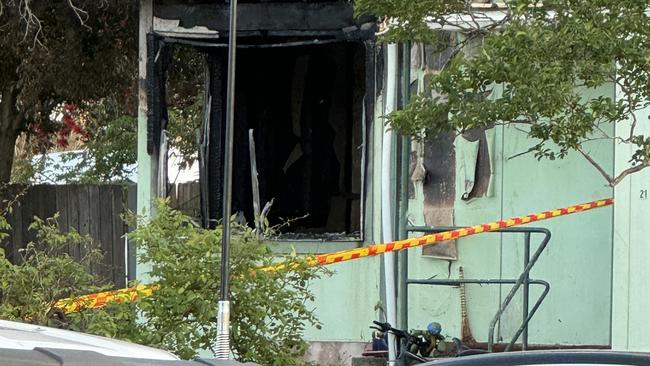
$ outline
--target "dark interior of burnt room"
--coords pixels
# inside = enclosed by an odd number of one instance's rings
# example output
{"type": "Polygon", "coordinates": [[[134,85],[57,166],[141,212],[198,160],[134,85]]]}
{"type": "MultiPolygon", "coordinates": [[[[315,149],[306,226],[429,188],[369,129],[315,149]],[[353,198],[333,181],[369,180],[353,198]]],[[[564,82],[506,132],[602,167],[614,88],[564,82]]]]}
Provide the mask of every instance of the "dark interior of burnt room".
{"type": "MultiPolygon", "coordinates": [[[[365,47],[361,42],[336,42],[326,44],[271,48],[243,48],[238,51],[236,85],[236,99],[233,186],[233,212],[241,212],[249,224],[254,222],[248,131],[253,129],[261,205],[274,200],[267,219],[271,226],[279,226],[283,237],[287,239],[360,239],[363,141],[363,105],[365,90],[365,47]]],[[[221,128],[224,118],[224,100],[226,53],[222,50],[212,50],[208,57],[210,76],[211,143],[213,150],[210,166],[212,181],[218,183],[220,176],[221,128]]],[[[220,217],[221,188],[214,184],[209,184],[213,203],[210,208],[210,217],[220,217]]]]}

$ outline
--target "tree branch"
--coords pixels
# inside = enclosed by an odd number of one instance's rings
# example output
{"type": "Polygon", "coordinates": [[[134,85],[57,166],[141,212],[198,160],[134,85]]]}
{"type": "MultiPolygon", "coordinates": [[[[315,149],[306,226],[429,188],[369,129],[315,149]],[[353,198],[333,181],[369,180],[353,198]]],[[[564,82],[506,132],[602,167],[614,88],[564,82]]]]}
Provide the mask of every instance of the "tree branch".
{"type": "MultiPolygon", "coordinates": [[[[33,40],[34,46],[38,45],[44,47],[44,45],[41,40],[41,35],[43,28],[42,21],[37,14],[44,9],[38,6],[47,2],[37,2],[34,0],[0,0],[0,15],[5,15],[10,18],[15,17],[24,27],[23,41],[26,41],[29,36],[33,34],[33,40]],[[35,10],[35,6],[39,10],[35,10]]],[[[68,7],[72,10],[82,26],[89,28],[86,23],[89,17],[88,12],[75,4],[74,0],[66,0],[68,7]]],[[[99,6],[106,6],[106,0],[99,0],[99,6]]]]}
{"type": "Polygon", "coordinates": [[[481,28],[480,24],[477,21],[472,8],[472,2],[470,1],[466,1],[466,8],[469,15],[470,16],[473,23],[476,28],[476,30],[480,32],[481,28]]]}
{"type": "Polygon", "coordinates": [[[22,20],[25,24],[25,33],[23,39],[23,41],[27,39],[31,29],[35,29],[34,34],[34,45],[39,45],[43,46],[42,42],[40,41],[39,36],[42,30],[42,23],[40,19],[36,16],[32,10],[31,5],[32,0],[21,0],[18,4],[18,12],[22,20]]]}
{"type": "MultiPolygon", "coordinates": [[[[632,121],[629,134],[628,141],[632,141],[637,123],[637,119],[636,115],[632,109],[631,105],[628,105],[628,111],[630,114],[632,121]]],[[[631,103],[631,98],[632,97],[628,96],[628,103],[631,103]]]]}
{"type": "Polygon", "coordinates": [[[615,184],[614,185],[614,180],[604,169],[600,164],[599,164],[590,156],[579,146],[575,149],[580,152],[591,165],[595,167],[598,172],[605,178],[609,185],[613,187],[615,184]]]}
{"type": "Polygon", "coordinates": [[[607,181],[610,187],[614,187],[622,181],[626,177],[631,174],[638,172],[650,166],[650,164],[645,163],[631,167],[622,171],[619,175],[614,178],[607,173],[601,166],[580,147],[576,148],[587,160],[590,164],[594,166],[607,181]]]}
{"type": "Polygon", "coordinates": [[[73,2],[73,0],[67,0],[69,5],[72,9],[80,22],[81,25],[87,28],[90,28],[85,24],[89,17],[88,12],[76,6],[73,2]]]}
{"type": "Polygon", "coordinates": [[[518,153],[507,158],[508,161],[515,158],[528,154],[535,151],[537,149],[541,146],[541,143],[534,146],[523,152],[518,153]]]}
{"type": "Polygon", "coordinates": [[[615,178],[613,180],[610,185],[611,186],[613,187],[622,181],[625,177],[629,175],[640,171],[650,166],[646,163],[640,165],[634,166],[623,171],[615,178]]]}

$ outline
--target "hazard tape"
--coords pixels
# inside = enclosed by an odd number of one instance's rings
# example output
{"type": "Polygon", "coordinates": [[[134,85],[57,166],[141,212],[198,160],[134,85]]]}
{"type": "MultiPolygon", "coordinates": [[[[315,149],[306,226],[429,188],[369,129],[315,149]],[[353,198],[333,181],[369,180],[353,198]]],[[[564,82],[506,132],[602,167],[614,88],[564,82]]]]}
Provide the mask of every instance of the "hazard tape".
{"type": "MultiPolygon", "coordinates": [[[[614,204],[614,198],[608,198],[600,200],[534,214],[512,218],[464,228],[386,243],[372,245],[364,247],[308,257],[302,262],[287,262],[257,269],[252,271],[253,275],[257,271],[272,272],[295,268],[302,264],[310,266],[328,265],[407,249],[420,246],[431,245],[446,241],[520,225],[586,211],[614,204]]],[[[83,308],[97,308],[105,306],[109,302],[132,301],[140,297],[148,296],[159,286],[151,285],[81,296],[73,299],[62,299],[54,305],[67,313],[77,311],[83,308]]]]}
{"type": "Polygon", "coordinates": [[[124,302],[133,301],[141,297],[146,297],[151,295],[159,286],[155,285],[140,285],[135,287],[90,294],[73,298],[63,299],[56,302],[54,307],[61,309],[64,313],[70,313],[77,312],[85,308],[101,308],[112,302],[119,303],[124,302]]]}
{"type": "Polygon", "coordinates": [[[614,198],[609,198],[601,200],[585,203],[564,208],[523,216],[493,222],[429,235],[386,243],[373,245],[350,250],[346,250],[333,253],[319,255],[314,258],[318,265],[327,265],[355,259],[387,253],[420,246],[430,245],[441,242],[477,234],[520,225],[585,211],[614,204],[614,198]]]}

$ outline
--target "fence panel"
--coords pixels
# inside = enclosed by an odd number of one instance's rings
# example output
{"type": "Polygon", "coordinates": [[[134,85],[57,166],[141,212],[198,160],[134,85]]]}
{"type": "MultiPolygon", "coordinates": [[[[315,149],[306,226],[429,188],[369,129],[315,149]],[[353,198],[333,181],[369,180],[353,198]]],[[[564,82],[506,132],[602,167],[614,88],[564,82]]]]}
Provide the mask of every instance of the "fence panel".
{"type": "Polygon", "coordinates": [[[198,218],[201,216],[200,201],[200,185],[198,181],[194,182],[180,183],[172,186],[169,192],[170,206],[182,212],[191,217],[198,218]]]}
{"type": "MultiPolygon", "coordinates": [[[[122,220],[121,216],[128,208],[128,188],[120,185],[36,185],[31,187],[11,186],[4,188],[0,198],[4,200],[16,200],[11,213],[7,215],[7,219],[12,228],[9,237],[2,242],[6,257],[13,263],[17,263],[21,260],[19,250],[35,239],[35,233],[29,227],[35,216],[44,219],[51,217],[57,212],[59,213],[58,226],[63,233],[74,228],[82,234],[92,236],[93,246],[102,250],[104,254],[102,263],[90,269],[105,281],[113,283],[117,287],[124,287],[126,283],[125,263],[126,259],[125,236],[129,228],[122,220]]],[[[67,249],[67,254],[79,261],[87,252],[72,247],[67,249]]]]}

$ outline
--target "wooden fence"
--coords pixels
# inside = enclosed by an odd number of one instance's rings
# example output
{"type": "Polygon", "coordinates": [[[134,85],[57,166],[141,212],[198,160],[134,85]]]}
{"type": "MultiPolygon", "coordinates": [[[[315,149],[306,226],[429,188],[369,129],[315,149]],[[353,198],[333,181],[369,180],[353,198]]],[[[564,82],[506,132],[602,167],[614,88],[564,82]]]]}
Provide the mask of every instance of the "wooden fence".
{"type": "MultiPolygon", "coordinates": [[[[28,229],[35,216],[43,219],[51,217],[57,212],[59,213],[58,224],[61,231],[65,232],[75,228],[80,234],[92,236],[94,248],[100,249],[104,255],[102,263],[90,269],[103,279],[112,283],[117,287],[124,287],[126,283],[126,235],[128,227],[121,217],[134,202],[135,193],[129,201],[129,191],[136,192],[122,185],[36,185],[28,188],[12,186],[3,195],[3,199],[18,197],[17,201],[7,219],[12,228],[10,235],[2,244],[8,259],[16,264],[20,259],[20,249],[35,238],[35,232],[28,229]]],[[[79,261],[84,254],[78,248],[68,248],[68,254],[79,261]]]]}
{"type": "Polygon", "coordinates": [[[170,186],[169,194],[170,206],[193,218],[199,218],[201,215],[200,185],[198,181],[194,182],[181,183],[170,186]]]}

